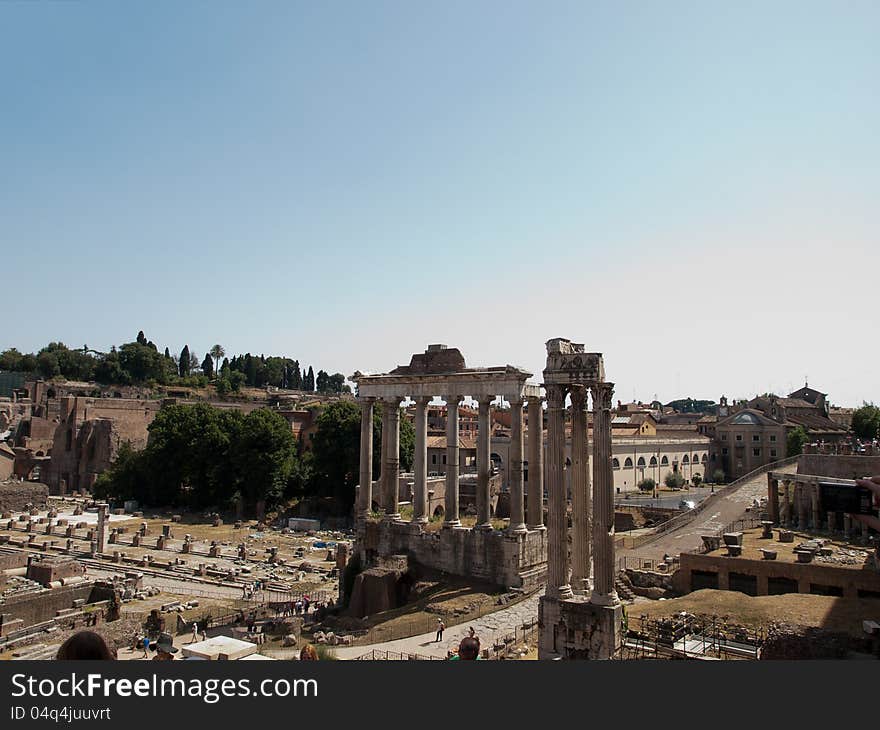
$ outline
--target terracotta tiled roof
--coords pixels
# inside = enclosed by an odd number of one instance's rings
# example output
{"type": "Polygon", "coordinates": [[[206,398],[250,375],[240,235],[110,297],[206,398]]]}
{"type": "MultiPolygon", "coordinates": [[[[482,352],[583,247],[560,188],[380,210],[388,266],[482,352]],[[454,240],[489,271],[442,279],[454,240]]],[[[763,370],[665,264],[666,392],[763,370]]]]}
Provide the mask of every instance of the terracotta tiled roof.
{"type": "MultiPolygon", "coordinates": [[[[447,448],[447,439],[445,435],[441,436],[428,436],[426,440],[428,448],[447,448]]],[[[470,449],[476,449],[476,439],[463,437],[459,436],[459,448],[470,449]]]]}
{"type": "Polygon", "coordinates": [[[786,413],[786,425],[799,426],[803,426],[807,431],[818,432],[822,432],[845,433],[848,429],[826,417],[812,414],[790,413],[786,413]]]}

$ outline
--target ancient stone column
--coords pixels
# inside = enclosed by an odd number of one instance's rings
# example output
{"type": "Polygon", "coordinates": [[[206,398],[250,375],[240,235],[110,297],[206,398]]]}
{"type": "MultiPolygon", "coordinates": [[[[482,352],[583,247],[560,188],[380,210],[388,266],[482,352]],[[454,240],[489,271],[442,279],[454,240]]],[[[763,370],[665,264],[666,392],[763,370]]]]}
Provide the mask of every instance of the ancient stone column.
{"type": "Polygon", "coordinates": [[[783,499],[781,513],[781,525],[787,528],[791,527],[792,515],[791,492],[791,480],[783,480],[783,499]]]}
{"type": "Polygon", "coordinates": [[[99,553],[103,553],[106,547],[106,526],[109,510],[109,504],[98,504],[97,527],[97,550],[99,553]]]}
{"type": "Polygon", "coordinates": [[[491,457],[491,429],[490,406],[492,400],[491,396],[482,396],[479,401],[477,456],[478,479],[476,496],[477,516],[477,529],[492,529],[491,520],[491,496],[490,491],[491,457]]]}
{"type": "Polygon", "coordinates": [[[543,411],[540,398],[532,396],[528,400],[528,419],[529,471],[528,510],[527,523],[530,529],[543,529],[543,494],[544,490],[543,479],[544,473],[543,460],[543,411]]]}
{"type": "Polygon", "coordinates": [[[523,435],[523,403],[520,395],[513,395],[509,397],[511,405],[511,430],[509,475],[510,503],[510,519],[508,529],[509,533],[521,533],[526,531],[524,508],[523,467],[524,442],[523,435]]]}
{"type": "Polygon", "coordinates": [[[848,540],[852,538],[853,534],[853,519],[849,513],[844,513],[843,518],[843,523],[844,537],[848,540]]]}
{"type": "Polygon", "coordinates": [[[576,594],[586,592],[589,596],[590,562],[589,480],[588,475],[589,463],[587,447],[587,396],[585,387],[580,385],[570,387],[571,399],[571,422],[572,426],[571,449],[572,532],[571,560],[572,564],[571,587],[576,594]]]}
{"type": "Polygon", "coordinates": [[[447,422],[446,427],[447,449],[445,511],[444,527],[455,527],[461,525],[459,513],[459,405],[462,399],[461,395],[449,395],[445,397],[447,405],[447,422]]]}
{"type": "Polygon", "coordinates": [[[430,398],[426,397],[418,397],[416,401],[415,428],[414,477],[413,522],[428,523],[427,508],[428,497],[427,478],[427,412],[426,408],[430,398]]]}
{"type": "Polygon", "coordinates": [[[373,398],[360,398],[362,420],[361,424],[360,445],[359,499],[358,519],[365,520],[371,512],[372,502],[373,443],[373,398]]]}
{"type": "MultiPolygon", "coordinates": [[[[398,506],[399,500],[399,423],[400,415],[399,411],[400,397],[396,397],[385,400],[384,409],[387,413],[387,450],[384,456],[384,462],[383,475],[385,479],[384,491],[385,513],[383,520],[400,520],[400,515],[398,506]]],[[[386,443],[386,432],[383,428],[383,443],[386,443]]]]}
{"type": "Polygon", "coordinates": [[[558,385],[547,385],[548,421],[547,483],[548,499],[548,575],[546,593],[547,597],[565,599],[573,597],[569,581],[567,503],[564,478],[565,438],[564,416],[565,412],[565,387],[558,385]]]}
{"type": "Polygon", "coordinates": [[[780,519],[779,502],[779,480],[773,477],[768,472],[768,514],[769,520],[775,523],[779,523],[780,519]]]}
{"type": "Polygon", "coordinates": [[[810,490],[811,510],[811,527],[817,530],[821,529],[819,498],[819,488],[817,484],[811,486],[810,490]]]}
{"type": "Polygon", "coordinates": [[[808,524],[808,503],[805,485],[796,483],[795,488],[796,499],[798,507],[798,529],[805,530],[808,524]]]}
{"type": "Polygon", "coordinates": [[[593,480],[593,539],[594,583],[591,602],[606,605],[616,605],[619,601],[614,585],[614,497],[613,476],[611,462],[612,449],[611,438],[611,419],[610,410],[612,406],[613,383],[603,382],[593,386],[594,429],[593,480]]]}

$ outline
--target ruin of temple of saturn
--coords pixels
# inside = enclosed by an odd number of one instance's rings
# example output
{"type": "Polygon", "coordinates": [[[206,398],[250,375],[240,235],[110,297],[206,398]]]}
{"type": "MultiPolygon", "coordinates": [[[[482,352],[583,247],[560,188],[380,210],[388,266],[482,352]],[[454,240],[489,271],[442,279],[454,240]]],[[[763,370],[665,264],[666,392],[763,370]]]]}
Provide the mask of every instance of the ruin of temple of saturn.
{"type": "Polygon", "coordinates": [[[404,555],[422,565],[448,573],[485,580],[502,586],[531,590],[546,582],[546,589],[539,606],[539,658],[610,658],[618,652],[622,638],[622,608],[614,587],[613,484],[611,466],[611,401],[614,385],[605,381],[602,354],[584,352],[584,346],[558,337],[547,342],[547,365],[544,371],[548,422],[546,451],[543,442],[542,386],[527,382],[532,374],[513,366],[468,369],[459,350],[435,344],[424,353],[413,355],[410,364],[379,375],[354,374],[362,415],[355,549],[366,566],[382,564],[383,559],[404,555]],[[499,395],[511,403],[509,486],[510,522],[504,531],[492,529],[490,507],[490,405],[499,395]],[[443,530],[427,531],[428,513],[426,406],[437,395],[447,403],[446,443],[447,463],[443,530]],[[459,438],[458,405],[468,396],[478,402],[476,526],[462,527],[459,512],[459,438]],[[410,398],[415,402],[415,441],[412,519],[403,522],[399,509],[399,405],[410,398]],[[569,560],[568,499],[565,483],[565,413],[567,396],[572,403],[571,524],[571,556],[569,560]],[[523,476],[524,445],[523,402],[528,402],[530,493],[548,496],[548,525],[543,524],[543,499],[529,499],[526,515],[523,476]],[[382,402],[381,472],[378,482],[373,482],[373,407],[382,402]],[[588,401],[593,396],[593,461],[592,488],[589,470],[588,401]],[[375,490],[379,492],[380,519],[371,518],[375,490]]]}

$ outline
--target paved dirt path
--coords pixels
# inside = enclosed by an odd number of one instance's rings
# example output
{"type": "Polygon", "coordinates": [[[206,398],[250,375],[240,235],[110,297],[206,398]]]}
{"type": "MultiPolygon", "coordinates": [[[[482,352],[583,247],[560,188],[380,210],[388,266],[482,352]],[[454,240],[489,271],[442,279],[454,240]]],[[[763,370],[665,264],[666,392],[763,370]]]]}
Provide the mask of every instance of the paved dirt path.
{"type": "Polygon", "coordinates": [[[483,647],[491,646],[495,637],[501,637],[537,617],[538,605],[542,590],[514,605],[500,610],[469,622],[461,624],[445,629],[442,642],[435,642],[435,632],[373,645],[350,647],[336,647],[336,655],[341,659],[353,659],[368,653],[373,649],[396,652],[416,654],[446,658],[448,649],[453,647],[457,648],[459,643],[468,633],[468,628],[473,627],[483,647]]]}
{"type": "MultiPolygon", "coordinates": [[[[654,541],[634,549],[616,550],[617,557],[637,557],[660,559],[664,554],[675,555],[696,549],[702,544],[701,535],[715,533],[731,522],[746,517],[749,513],[745,510],[755,498],[766,497],[767,491],[767,476],[766,471],[746,481],[723,496],[710,497],[704,510],[691,522],[670,532],[654,541]]],[[[795,463],[775,470],[779,472],[794,473],[797,467],[795,463]]]]}

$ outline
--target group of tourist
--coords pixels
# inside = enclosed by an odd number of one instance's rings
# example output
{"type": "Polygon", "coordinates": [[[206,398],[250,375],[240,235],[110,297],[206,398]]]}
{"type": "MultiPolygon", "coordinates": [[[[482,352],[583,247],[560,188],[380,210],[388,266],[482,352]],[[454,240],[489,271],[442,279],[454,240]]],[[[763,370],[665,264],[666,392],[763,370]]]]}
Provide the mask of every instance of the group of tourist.
{"type": "MultiPolygon", "coordinates": [[[[61,660],[117,660],[117,653],[115,647],[111,646],[101,635],[93,631],[83,630],[74,634],[63,643],[57,652],[56,659],[61,660]]],[[[148,651],[156,652],[151,659],[162,661],[173,660],[178,648],[173,645],[173,638],[170,634],[162,632],[156,641],[151,642],[148,636],[138,641],[138,646],[143,648],[144,658],[148,658],[148,651]]]]}

